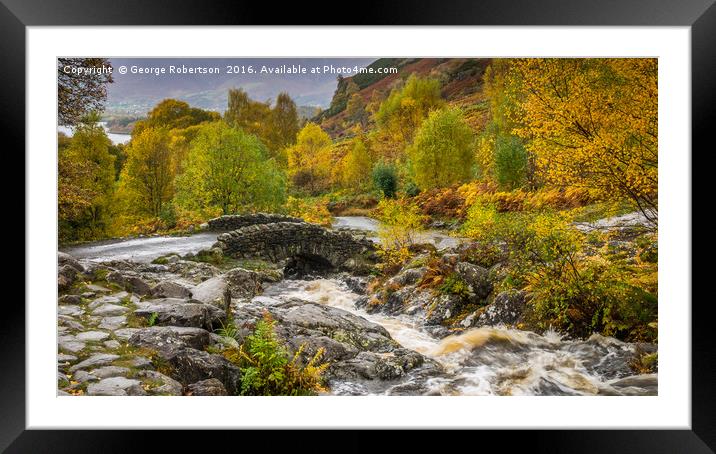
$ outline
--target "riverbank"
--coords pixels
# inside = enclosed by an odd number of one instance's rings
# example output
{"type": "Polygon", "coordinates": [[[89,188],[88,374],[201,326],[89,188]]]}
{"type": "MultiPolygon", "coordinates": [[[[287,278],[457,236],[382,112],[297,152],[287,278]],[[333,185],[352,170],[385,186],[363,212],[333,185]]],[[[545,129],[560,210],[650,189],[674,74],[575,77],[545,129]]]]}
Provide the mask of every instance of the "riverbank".
{"type": "MultiPolygon", "coordinates": [[[[520,305],[498,293],[488,304],[468,312],[458,299],[416,285],[429,272],[418,266],[403,266],[389,281],[333,270],[306,270],[299,280],[285,277],[285,263],[266,261],[252,269],[219,267],[196,259],[196,253],[215,241],[216,234],[205,233],[188,237],[185,251],[169,251],[179,245],[147,238],[127,241],[119,248],[108,248],[106,244],[88,246],[92,253],[76,258],[60,254],[58,390],[60,394],[117,395],[208,395],[241,394],[242,365],[233,361],[232,350],[245,343],[266,312],[274,319],[276,334],[290,356],[299,351],[299,363],[306,365],[320,350],[326,388],[321,393],[340,395],[400,394],[417,395],[649,395],[657,393],[656,373],[638,374],[643,357],[654,354],[657,346],[646,343],[626,343],[598,334],[582,340],[566,338],[552,330],[519,329],[514,316],[520,305]],[[387,295],[386,303],[376,304],[371,301],[387,295]],[[226,312],[227,294],[230,299],[230,312],[226,312]]],[[[475,265],[456,260],[451,266],[469,278],[475,297],[487,290],[475,265]]],[[[336,219],[336,230],[369,232],[378,225],[370,219],[336,219]]],[[[447,262],[457,259],[459,244],[440,252],[447,262]]]]}

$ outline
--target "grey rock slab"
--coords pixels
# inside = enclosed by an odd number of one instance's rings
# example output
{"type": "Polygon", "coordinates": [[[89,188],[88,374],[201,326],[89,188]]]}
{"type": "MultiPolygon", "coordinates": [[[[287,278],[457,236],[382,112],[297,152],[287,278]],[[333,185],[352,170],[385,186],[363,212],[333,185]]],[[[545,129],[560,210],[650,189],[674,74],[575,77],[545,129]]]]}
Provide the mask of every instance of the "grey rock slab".
{"type": "Polygon", "coordinates": [[[92,312],[92,314],[100,316],[118,316],[126,313],[129,309],[123,306],[107,303],[95,308],[92,312]]]}
{"type": "Polygon", "coordinates": [[[77,370],[97,367],[107,365],[120,357],[118,355],[101,353],[93,355],[85,360],[75,365],[70,368],[70,372],[73,372],[77,370]]]}
{"type": "Polygon", "coordinates": [[[69,329],[78,331],[84,329],[84,326],[80,323],[73,319],[65,316],[59,316],[62,317],[66,317],[64,318],[59,318],[59,324],[69,329]]]}
{"type": "Polygon", "coordinates": [[[109,333],[101,331],[89,331],[85,332],[77,333],[76,337],[78,340],[85,341],[103,341],[109,337],[109,333]]]}
{"type": "Polygon", "coordinates": [[[114,316],[112,317],[104,317],[101,322],[99,326],[100,329],[117,330],[126,324],[127,320],[125,316],[114,316]]]}
{"type": "Polygon", "coordinates": [[[75,305],[59,305],[58,308],[58,314],[63,315],[76,316],[80,316],[84,314],[84,310],[80,307],[75,305]]]}
{"type": "Polygon", "coordinates": [[[91,371],[91,374],[100,379],[119,376],[125,376],[125,378],[130,371],[131,370],[125,367],[115,366],[105,366],[98,368],[91,371]]]}
{"type": "Polygon", "coordinates": [[[112,377],[100,380],[99,382],[90,384],[87,389],[87,395],[94,396],[113,396],[136,395],[141,395],[146,394],[142,388],[140,380],[128,379],[124,377],[112,377]]]}
{"type": "Polygon", "coordinates": [[[61,353],[57,355],[58,362],[73,362],[77,360],[77,357],[73,355],[65,354],[61,353]]]}
{"type": "Polygon", "coordinates": [[[59,349],[74,353],[78,352],[85,348],[86,344],[83,342],[78,340],[73,336],[61,336],[58,340],[58,345],[59,349]]]}
{"type": "Polygon", "coordinates": [[[96,299],[90,302],[87,307],[91,310],[93,310],[105,304],[121,304],[121,298],[115,295],[106,295],[96,299]]]}
{"type": "Polygon", "coordinates": [[[100,380],[99,378],[92,374],[84,370],[76,370],[72,376],[73,380],[79,383],[91,382],[100,380]]]}
{"type": "Polygon", "coordinates": [[[89,291],[97,293],[108,293],[112,290],[108,288],[97,284],[90,284],[85,287],[89,290],[89,291]]]}
{"type": "Polygon", "coordinates": [[[116,340],[108,340],[103,343],[105,347],[111,350],[114,350],[120,347],[122,345],[116,340]]]}
{"type": "Polygon", "coordinates": [[[116,337],[126,341],[127,340],[136,332],[140,330],[140,328],[121,328],[114,331],[114,334],[116,337]]]}

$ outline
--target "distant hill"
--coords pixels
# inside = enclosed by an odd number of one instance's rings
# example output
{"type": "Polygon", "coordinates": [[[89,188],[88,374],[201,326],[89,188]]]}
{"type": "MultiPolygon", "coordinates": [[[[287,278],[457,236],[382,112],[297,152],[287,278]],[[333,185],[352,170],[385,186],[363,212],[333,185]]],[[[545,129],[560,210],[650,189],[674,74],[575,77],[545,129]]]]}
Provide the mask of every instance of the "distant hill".
{"type": "Polygon", "coordinates": [[[427,58],[412,58],[408,59],[378,59],[367,67],[384,67],[391,66],[399,68],[397,74],[361,74],[340,79],[329,107],[312,119],[334,138],[343,137],[352,125],[345,112],[350,90],[358,89],[357,92],[367,104],[373,101],[385,99],[393,88],[413,74],[423,77],[430,77],[440,80],[442,97],[450,104],[462,107],[465,111],[467,119],[477,129],[485,122],[487,107],[482,90],[483,84],[483,75],[491,59],[445,58],[441,59],[427,58]]]}

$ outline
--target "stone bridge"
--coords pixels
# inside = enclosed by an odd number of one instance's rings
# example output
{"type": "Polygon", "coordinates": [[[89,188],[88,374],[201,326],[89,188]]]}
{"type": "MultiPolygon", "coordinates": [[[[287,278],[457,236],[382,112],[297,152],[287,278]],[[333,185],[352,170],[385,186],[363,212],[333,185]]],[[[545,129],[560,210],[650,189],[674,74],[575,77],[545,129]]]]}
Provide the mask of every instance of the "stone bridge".
{"type": "Polygon", "coordinates": [[[253,225],[267,224],[271,224],[279,222],[290,222],[294,223],[303,221],[302,219],[279,214],[267,213],[252,213],[254,214],[232,215],[226,215],[215,218],[208,221],[208,230],[213,231],[230,231],[253,225]]]}
{"type": "Polygon", "coordinates": [[[256,258],[284,264],[289,275],[294,274],[303,274],[316,271],[344,270],[359,273],[367,272],[376,259],[374,243],[366,239],[357,239],[347,233],[333,231],[317,225],[304,222],[278,222],[251,225],[219,235],[213,247],[221,250],[224,255],[239,258],[256,258]]]}

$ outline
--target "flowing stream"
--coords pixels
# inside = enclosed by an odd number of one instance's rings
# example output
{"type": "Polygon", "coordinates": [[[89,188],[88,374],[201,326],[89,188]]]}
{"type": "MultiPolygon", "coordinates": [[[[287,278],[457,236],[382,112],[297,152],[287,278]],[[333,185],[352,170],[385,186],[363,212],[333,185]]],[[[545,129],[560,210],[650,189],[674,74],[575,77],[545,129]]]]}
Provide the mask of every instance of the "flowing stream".
{"type": "MultiPolygon", "coordinates": [[[[617,340],[596,335],[587,341],[566,341],[558,333],[550,332],[540,335],[531,332],[495,327],[469,329],[462,333],[438,339],[426,332],[408,315],[392,316],[368,313],[355,307],[354,303],[359,296],[348,289],[346,285],[335,279],[285,280],[270,287],[257,299],[265,304],[297,298],[327,305],[345,310],[385,327],[394,339],[406,348],[414,350],[440,363],[447,370],[444,376],[423,378],[427,394],[446,395],[647,395],[656,393],[656,374],[640,375],[620,380],[630,374],[625,358],[633,347],[617,340]]],[[[358,388],[350,383],[344,383],[333,391],[339,393],[346,389],[353,395],[358,388]]],[[[391,392],[388,387],[376,393],[391,392]]]]}
{"type": "MultiPolygon", "coordinates": [[[[461,333],[438,339],[426,331],[409,315],[391,316],[368,313],[354,306],[359,296],[338,279],[316,279],[311,280],[284,280],[269,287],[256,299],[266,304],[296,298],[327,305],[348,311],[386,328],[393,338],[405,348],[412,349],[441,364],[446,372],[440,375],[408,377],[408,380],[418,381],[425,394],[453,395],[652,395],[657,393],[657,374],[632,376],[627,363],[635,346],[597,335],[585,341],[564,340],[556,333],[550,332],[540,335],[530,332],[497,327],[469,329],[461,333]]],[[[205,232],[187,236],[163,236],[91,243],[62,249],[83,261],[131,260],[145,263],[168,253],[186,254],[210,247],[216,240],[217,232],[205,232]]],[[[337,217],[333,226],[338,229],[355,229],[373,232],[379,228],[378,221],[365,217],[337,217]]],[[[390,394],[390,388],[368,389],[354,383],[342,383],[332,389],[335,394],[390,394]]],[[[436,230],[422,233],[439,247],[445,247],[444,240],[459,241],[436,230]]]]}
{"type": "Polygon", "coordinates": [[[82,260],[99,262],[117,260],[129,260],[137,262],[148,263],[158,257],[171,253],[176,253],[182,255],[189,253],[195,253],[203,249],[209,248],[216,242],[217,232],[204,232],[188,236],[163,236],[147,237],[117,240],[111,240],[88,243],[62,248],[60,250],[82,260]]]}

